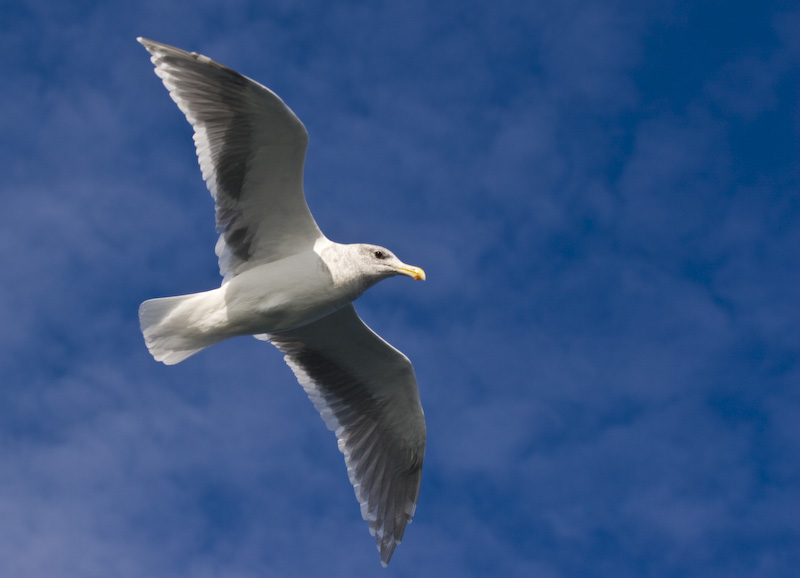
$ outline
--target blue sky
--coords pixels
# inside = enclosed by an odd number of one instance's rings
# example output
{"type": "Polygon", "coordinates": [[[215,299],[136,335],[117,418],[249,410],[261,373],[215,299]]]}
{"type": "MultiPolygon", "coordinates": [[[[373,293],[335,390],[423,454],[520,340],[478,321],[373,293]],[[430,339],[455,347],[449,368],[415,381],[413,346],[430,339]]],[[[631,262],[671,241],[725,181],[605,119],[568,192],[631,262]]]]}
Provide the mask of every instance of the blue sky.
{"type": "Polygon", "coordinates": [[[60,2],[5,0],[0,6],[0,151],[2,158],[0,342],[0,575],[17,577],[266,576],[534,576],[547,577],[706,576],[790,577],[800,566],[800,362],[800,185],[800,12],[793,2],[471,1],[342,2],[232,1],[60,2]],[[232,339],[172,368],[152,361],[138,331],[137,306],[147,298],[206,290],[218,285],[212,205],[195,160],[190,128],[166,93],[136,35],[204,53],[273,88],[305,122],[311,137],[306,169],[306,195],[319,224],[333,241],[380,243],[429,273],[425,284],[395,278],[374,288],[356,304],[361,316],[415,363],[428,425],[428,445],[418,512],[388,569],[382,570],[332,437],[275,349],[251,338],[232,339]]]}

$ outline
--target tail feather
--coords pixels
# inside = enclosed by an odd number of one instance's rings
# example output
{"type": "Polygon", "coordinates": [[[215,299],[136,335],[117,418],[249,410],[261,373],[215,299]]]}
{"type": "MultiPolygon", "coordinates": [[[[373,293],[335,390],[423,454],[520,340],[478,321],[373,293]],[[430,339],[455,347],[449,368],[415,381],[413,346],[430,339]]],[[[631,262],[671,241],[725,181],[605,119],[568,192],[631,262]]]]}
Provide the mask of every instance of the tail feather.
{"type": "Polygon", "coordinates": [[[181,322],[183,315],[178,311],[179,307],[195,296],[193,295],[179,296],[147,300],[140,305],[139,312],[140,327],[148,349],[155,359],[167,365],[174,365],[208,347],[217,341],[187,334],[186,324],[181,322]]]}

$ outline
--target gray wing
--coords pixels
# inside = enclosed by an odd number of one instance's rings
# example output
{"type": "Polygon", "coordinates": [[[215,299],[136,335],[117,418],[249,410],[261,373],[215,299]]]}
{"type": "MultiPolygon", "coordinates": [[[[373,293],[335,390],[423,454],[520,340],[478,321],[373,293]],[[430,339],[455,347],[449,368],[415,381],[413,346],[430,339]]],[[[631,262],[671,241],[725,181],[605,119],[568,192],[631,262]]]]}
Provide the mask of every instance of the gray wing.
{"type": "Polygon", "coordinates": [[[322,235],[306,204],[303,188],[303,168],[308,135],[302,123],[277,95],[262,85],[206,57],[139,37],[138,41],[150,52],[155,71],[194,130],[194,140],[203,177],[216,203],[216,226],[220,237],[216,247],[221,273],[226,280],[256,264],[273,261],[310,249],[322,235]]]}
{"type": "Polygon", "coordinates": [[[426,435],[426,427],[413,368],[408,358],[379,337],[359,317],[351,304],[342,309],[309,325],[283,333],[269,335],[269,340],[285,354],[285,359],[327,425],[337,436],[339,449],[344,455],[349,477],[361,506],[361,512],[375,538],[383,566],[387,565],[397,544],[401,541],[406,525],[412,520],[419,493],[426,435]]]}

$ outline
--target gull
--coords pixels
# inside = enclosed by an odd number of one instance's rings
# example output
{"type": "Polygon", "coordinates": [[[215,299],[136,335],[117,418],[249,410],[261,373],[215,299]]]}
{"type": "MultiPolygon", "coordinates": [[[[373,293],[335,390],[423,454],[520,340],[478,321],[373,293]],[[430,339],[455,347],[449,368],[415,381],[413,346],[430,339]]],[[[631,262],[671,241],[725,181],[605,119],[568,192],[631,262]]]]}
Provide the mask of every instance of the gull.
{"type": "Polygon", "coordinates": [[[408,358],[376,334],[359,317],[351,303],[377,282],[399,274],[424,281],[424,270],[404,263],[386,248],[368,244],[341,244],[330,241],[320,230],[305,201],[302,170],[309,136],[302,122],[276,94],[262,85],[202,55],[138,37],[149,52],[157,74],[193,128],[196,151],[204,180],[215,202],[216,229],[219,234],[216,251],[223,280],[220,288],[193,294],[147,300],[139,308],[140,324],[147,348],[156,360],[172,366],[216,343],[235,336],[252,335],[277,347],[330,430],[334,431],[363,515],[375,540],[385,568],[414,514],[419,493],[426,438],[426,427],[414,370],[408,358]]]}

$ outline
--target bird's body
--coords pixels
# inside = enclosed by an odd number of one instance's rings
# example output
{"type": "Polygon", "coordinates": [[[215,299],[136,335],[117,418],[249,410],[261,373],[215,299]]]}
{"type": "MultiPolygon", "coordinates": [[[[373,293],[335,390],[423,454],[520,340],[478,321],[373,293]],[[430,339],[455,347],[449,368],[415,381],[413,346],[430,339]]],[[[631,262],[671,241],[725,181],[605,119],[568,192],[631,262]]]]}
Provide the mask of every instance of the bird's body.
{"type": "Polygon", "coordinates": [[[337,244],[322,237],[313,249],[253,267],[233,277],[219,288],[186,296],[149,300],[141,305],[142,318],[154,321],[143,324],[146,343],[156,360],[172,365],[210,345],[234,336],[269,334],[293,329],[320,319],[357,299],[368,287],[363,279],[354,274],[328,264],[338,263],[347,257],[353,246],[337,244]],[[158,315],[163,310],[167,315],[158,315]]]}
{"type": "Polygon", "coordinates": [[[414,371],[409,359],[380,338],[360,320],[351,303],[376,282],[396,274],[424,280],[423,270],[403,263],[388,250],[371,244],[336,244],[322,234],[306,205],[301,179],[308,137],[304,126],[284,103],[267,88],[203,56],[140,38],[170,94],[194,128],[194,138],[203,177],[215,200],[217,229],[221,236],[216,248],[224,281],[219,288],[199,293],[144,301],[138,313],[145,342],[155,359],[171,366],[209,346],[234,336],[253,335],[276,345],[330,429],[336,433],[363,515],[376,539],[382,562],[386,566],[414,513],[419,490],[426,432],[414,371]]]}

